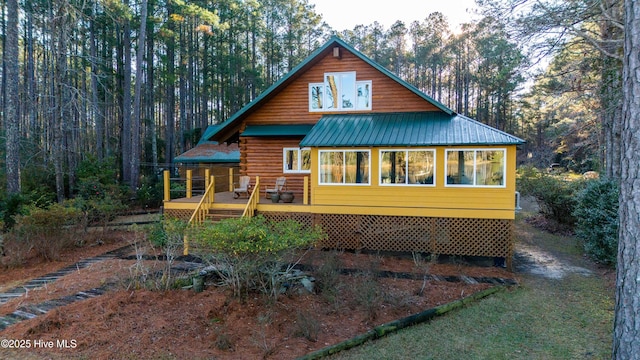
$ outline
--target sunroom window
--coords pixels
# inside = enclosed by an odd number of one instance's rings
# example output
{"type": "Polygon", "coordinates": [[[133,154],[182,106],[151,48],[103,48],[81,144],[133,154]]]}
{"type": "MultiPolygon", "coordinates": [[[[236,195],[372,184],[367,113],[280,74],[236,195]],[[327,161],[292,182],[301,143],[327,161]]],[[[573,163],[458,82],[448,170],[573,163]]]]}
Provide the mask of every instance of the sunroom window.
{"type": "Polygon", "coordinates": [[[503,149],[473,149],[471,150],[446,150],[446,185],[457,186],[501,187],[505,187],[505,159],[506,151],[503,149]]]}
{"type": "Polygon", "coordinates": [[[311,166],[311,152],[309,148],[283,148],[283,173],[309,173],[311,166]]]}
{"type": "Polygon", "coordinates": [[[435,157],[435,150],[380,150],[380,184],[385,185],[434,185],[435,157]]]}
{"type": "Polygon", "coordinates": [[[339,150],[335,151],[325,151],[321,150],[319,153],[320,162],[319,179],[320,184],[370,184],[370,151],[339,150]]]}

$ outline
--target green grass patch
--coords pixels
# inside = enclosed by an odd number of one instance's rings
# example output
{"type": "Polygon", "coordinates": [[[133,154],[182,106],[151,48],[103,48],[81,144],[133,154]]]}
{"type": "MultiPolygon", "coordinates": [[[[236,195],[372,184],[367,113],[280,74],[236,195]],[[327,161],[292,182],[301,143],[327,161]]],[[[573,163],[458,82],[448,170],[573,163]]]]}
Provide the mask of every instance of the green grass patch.
{"type": "MultiPolygon", "coordinates": [[[[357,348],[337,354],[330,359],[606,359],[610,358],[614,310],[614,295],[603,279],[595,273],[590,276],[571,274],[559,280],[550,279],[524,274],[520,277],[521,285],[494,295],[421,325],[415,326],[357,348]]],[[[577,265],[583,263],[582,254],[575,238],[546,234],[518,220],[518,238],[526,243],[546,250],[577,265]]]]}

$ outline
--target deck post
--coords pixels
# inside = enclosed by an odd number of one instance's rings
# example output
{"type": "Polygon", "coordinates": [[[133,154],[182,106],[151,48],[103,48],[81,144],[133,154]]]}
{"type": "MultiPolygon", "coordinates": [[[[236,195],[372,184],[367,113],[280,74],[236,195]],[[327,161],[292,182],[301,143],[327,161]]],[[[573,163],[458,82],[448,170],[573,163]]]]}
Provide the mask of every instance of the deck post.
{"type": "Polygon", "coordinates": [[[233,181],[234,175],[234,171],[232,167],[230,167],[229,170],[228,180],[229,186],[229,192],[233,192],[234,188],[234,179],[233,181]]]}
{"type": "Polygon", "coordinates": [[[164,201],[167,202],[171,200],[170,197],[170,171],[168,170],[164,170],[163,173],[164,194],[164,201]]]}
{"type": "Polygon", "coordinates": [[[206,167],[204,177],[205,178],[205,182],[204,189],[206,190],[208,188],[210,179],[210,169],[206,167]]]}
{"type": "Polygon", "coordinates": [[[190,199],[192,196],[192,170],[190,169],[188,170],[186,170],[186,198],[190,199]]]}
{"type": "Polygon", "coordinates": [[[254,192],[257,191],[258,193],[256,195],[256,204],[259,204],[260,202],[260,197],[259,180],[259,176],[256,176],[256,182],[255,184],[257,185],[255,189],[254,188],[254,192]]]}
{"type": "Polygon", "coordinates": [[[212,187],[212,191],[209,194],[210,197],[209,200],[210,203],[214,203],[215,195],[215,178],[214,176],[210,176],[209,181],[212,187]]]}
{"type": "Polygon", "coordinates": [[[304,175],[303,197],[303,203],[304,205],[308,205],[309,201],[308,199],[309,191],[309,177],[304,175]]]}

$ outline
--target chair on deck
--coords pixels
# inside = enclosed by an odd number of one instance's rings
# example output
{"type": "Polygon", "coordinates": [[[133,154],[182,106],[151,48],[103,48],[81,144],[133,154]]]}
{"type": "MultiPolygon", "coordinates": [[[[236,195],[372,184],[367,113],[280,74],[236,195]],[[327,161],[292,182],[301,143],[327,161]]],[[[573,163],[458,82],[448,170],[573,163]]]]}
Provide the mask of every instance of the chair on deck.
{"type": "Polygon", "coordinates": [[[235,199],[239,198],[240,194],[246,194],[248,199],[249,195],[250,185],[250,177],[248,176],[240,176],[239,179],[239,186],[234,188],[233,193],[234,191],[233,198],[235,199]]]}
{"type": "Polygon", "coordinates": [[[266,199],[270,199],[272,194],[278,194],[284,189],[286,185],[286,178],[284,177],[279,177],[276,179],[276,183],[274,188],[267,188],[265,193],[266,199]]]}

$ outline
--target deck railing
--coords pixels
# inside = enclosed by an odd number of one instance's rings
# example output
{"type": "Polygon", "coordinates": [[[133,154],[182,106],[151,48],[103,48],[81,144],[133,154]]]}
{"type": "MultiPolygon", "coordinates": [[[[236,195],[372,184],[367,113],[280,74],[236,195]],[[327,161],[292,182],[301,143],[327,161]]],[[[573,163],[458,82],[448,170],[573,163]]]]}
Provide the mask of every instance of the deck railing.
{"type": "Polygon", "coordinates": [[[260,193],[260,189],[259,176],[256,176],[256,182],[243,213],[241,217],[254,217],[259,201],[260,193]]]}
{"type": "MultiPolygon", "coordinates": [[[[208,186],[207,186],[203,195],[187,224],[188,226],[199,225],[203,223],[206,215],[214,202],[215,196],[215,178],[211,175],[208,186]]],[[[183,254],[188,256],[189,246],[189,240],[187,235],[185,235],[183,241],[183,254]]]]}

